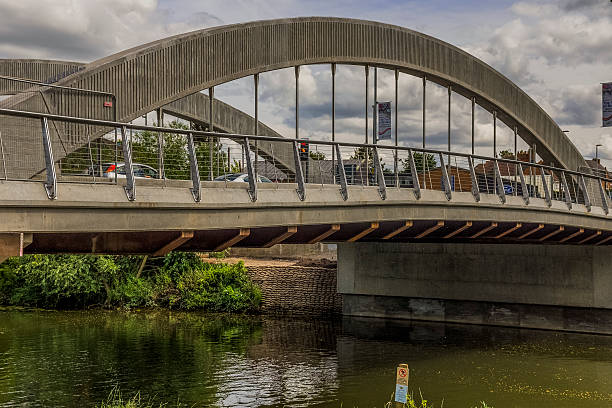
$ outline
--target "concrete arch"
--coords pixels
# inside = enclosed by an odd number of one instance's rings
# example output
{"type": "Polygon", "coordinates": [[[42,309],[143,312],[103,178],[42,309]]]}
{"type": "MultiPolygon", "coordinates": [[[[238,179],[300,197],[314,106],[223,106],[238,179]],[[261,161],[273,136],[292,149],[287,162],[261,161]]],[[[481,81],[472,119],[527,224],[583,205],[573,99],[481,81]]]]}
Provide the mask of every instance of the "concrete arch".
{"type": "MultiPolygon", "coordinates": [[[[0,75],[16,78],[21,78],[51,84],[56,82],[86,68],[86,63],[51,60],[29,59],[0,59],[0,75]]],[[[210,124],[209,97],[205,94],[197,92],[163,106],[163,111],[173,116],[195,123],[206,125],[210,124]]],[[[230,133],[247,134],[252,133],[255,126],[255,119],[250,115],[215,98],[214,103],[215,118],[214,123],[215,131],[230,133]]],[[[289,174],[293,174],[295,170],[292,154],[286,143],[260,142],[257,147],[260,156],[269,161],[274,160],[277,168],[289,174]]],[[[32,92],[39,92],[45,88],[26,83],[0,79],[0,95],[16,95],[23,92],[32,96],[32,92]]],[[[258,129],[260,135],[283,138],[283,136],[260,121],[258,129]]],[[[66,114],[44,105],[44,112],[56,114],[66,114]]],[[[27,108],[37,109],[30,103],[27,108]]],[[[79,94],[75,94],[70,97],[77,98],[79,94]]],[[[58,157],[63,157],[61,150],[58,157]]]]}
{"type": "MultiPolygon", "coordinates": [[[[262,21],[211,28],[178,35],[133,48],[88,64],[86,68],[58,82],[60,85],[102,90],[114,93],[118,99],[118,120],[126,121],[203,89],[256,73],[299,65],[329,63],[372,65],[394,69],[414,75],[425,75],[427,79],[443,85],[452,85],[455,91],[467,97],[475,97],[480,105],[490,111],[497,111],[499,119],[512,127],[517,126],[521,137],[528,143],[538,145],[538,152],[546,162],[554,162],[565,168],[576,169],[585,163],[581,154],[553,120],[525,93],[508,79],[485,63],[448,43],[402,27],[367,21],[347,19],[313,17],[262,21]]],[[[62,105],[64,101],[58,101],[58,112],[77,116],[90,116],[102,107],[88,108],[90,115],[86,115],[78,105],[62,105]]],[[[3,106],[26,109],[34,97],[4,101],[3,106]]]]}
{"type": "MultiPolygon", "coordinates": [[[[78,62],[63,61],[55,60],[27,59],[0,59],[0,75],[19,78],[24,78],[40,82],[50,83],[54,83],[85,68],[86,64],[78,62]]],[[[0,79],[0,95],[13,95],[26,90],[32,87],[32,85],[10,81],[0,79]]]]}

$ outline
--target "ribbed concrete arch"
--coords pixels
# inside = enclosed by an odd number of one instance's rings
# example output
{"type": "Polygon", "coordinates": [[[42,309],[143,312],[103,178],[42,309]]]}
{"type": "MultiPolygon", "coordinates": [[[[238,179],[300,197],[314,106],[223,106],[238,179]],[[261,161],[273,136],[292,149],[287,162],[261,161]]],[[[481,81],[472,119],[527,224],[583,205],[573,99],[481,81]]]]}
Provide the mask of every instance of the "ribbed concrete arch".
{"type": "MultiPolygon", "coordinates": [[[[24,78],[36,81],[48,83],[54,83],[85,68],[86,63],[62,61],[56,60],[26,59],[0,59],[0,75],[9,77],[24,78]]],[[[31,87],[31,85],[25,83],[21,83],[0,79],[0,95],[13,95],[17,93],[22,92],[31,87]]]]}
{"type": "MultiPolygon", "coordinates": [[[[54,83],[86,68],[86,63],[51,60],[30,59],[0,59],[0,75],[41,82],[54,83]]],[[[182,119],[207,126],[210,122],[209,97],[203,93],[197,92],[177,100],[163,107],[164,112],[182,119]]],[[[255,126],[255,119],[246,113],[215,98],[214,105],[215,116],[214,121],[215,131],[231,133],[246,134],[253,133],[255,126]]],[[[260,156],[267,160],[275,162],[277,168],[290,174],[294,173],[293,157],[288,145],[284,143],[260,142],[257,147],[260,156]]],[[[0,79],[0,95],[13,95],[23,92],[28,96],[38,97],[41,90],[45,92],[43,88],[26,83],[0,79]]],[[[276,137],[284,137],[260,121],[258,129],[260,135],[276,137]]],[[[65,111],[56,110],[58,104],[53,104],[53,107],[45,106],[44,112],[56,114],[66,114],[65,111]]],[[[79,98],[79,94],[70,94],[70,98],[79,98]]],[[[59,151],[58,158],[63,157],[65,152],[59,151]]],[[[37,109],[30,103],[29,108],[37,109]]],[[[91,103],[86,104],[91,108],[91,103]]]]}
{"type": "MultiPolygon", "coordinates": [[[[538,152],[543,159],[574,170],[585,163],[583,157],[557,125],[533,100],[511,81],[485,63],[461,50],[440,40],[397,26],[358,20],[317,17],[263,21],[212,28],[174,36],[130,49],[91,63],[85,69],[57,83],[63,85],[114,92],[118,99],[118,119],[126,121],[203,89],[256,73],[299,65],[324,63],[365,64],[385,67],[416,75],[425,75],[427,79],[443,85],[452,85],[454,91],[469,97],[476,96],[478,104],[491,111],[496,110],[500,119],[511,127],[518,126],[520,135],[528,144],[538,144],[538,152]]],[[[65,105],[57,109],[65,114],[79,115],[82,108],[65,105]]],[[[13,100],[8,106],[25,108],[32,102],[22,98],[13,100]]]]}

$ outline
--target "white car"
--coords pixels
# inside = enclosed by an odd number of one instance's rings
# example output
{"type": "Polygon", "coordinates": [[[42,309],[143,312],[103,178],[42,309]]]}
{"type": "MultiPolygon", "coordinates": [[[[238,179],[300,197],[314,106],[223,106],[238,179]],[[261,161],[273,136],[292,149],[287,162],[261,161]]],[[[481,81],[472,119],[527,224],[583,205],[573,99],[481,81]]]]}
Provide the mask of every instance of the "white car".
{"type": "MultiPolygon", "coordinates": [[[[247,173],[231,173],[216,177],[213,181],[218,181],[239,182],[248,182],[249,178],[247,173]]],[[[266,177],[258,175],[257,178],[257,182],[264,183],[271,183],[272,181],[266,177]]]]}
{"type": "MultiPolygon", "coordinates": [[[[114,178],[116,173],[116,178],[126,178],[125,163],[104,163],[101,165],[102,171],[102,177],[109,178],[114,178]]],[[[133,163],[132,167],[135,178],[145,179],[158,179],[158,171],[150,166],[143,164],[133,163]]],[[[94,165],[93,170],[90,168],[89,172],[98,176],[99,167],[94,165]]]]}

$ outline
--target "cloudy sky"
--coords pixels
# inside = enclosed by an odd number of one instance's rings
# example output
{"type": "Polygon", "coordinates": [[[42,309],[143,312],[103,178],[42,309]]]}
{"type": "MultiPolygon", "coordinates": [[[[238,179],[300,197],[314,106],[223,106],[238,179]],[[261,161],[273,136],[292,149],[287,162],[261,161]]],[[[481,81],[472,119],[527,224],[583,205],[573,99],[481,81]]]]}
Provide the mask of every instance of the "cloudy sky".
{"type": "MultiPolygon", "coordinates": [[[[600,155],[608,167],[612,167],[612,128],[601,128],[601,82],[612,82],[612,3],[608,0],[444,1],[374,0],[80,0],[0,0],[0,58],[47,58],[89,62],[132,46],[178,33],[218,25],[264,19],[303,16],[330,16],[360,18],[395,24],[426,33],[455,45],[480,58],[517,83],[553,117],[587,158],[594,156],[594,146],[601,142],[600,155]]],[[[303,67],[300,79],[300,136],[328,139],[330,135],[331,80],[329,66],[303,67]]],[[[340,66],[337,75],[337,133],[339,140],[354,141],[363,138],[364,94],[364,68],[340,66]]],[[[294,134],[294,81],[291,69],[262,74],[260,104],[262,121],[288,136],[294,134]]],[[[401,144],[420,144],[421,124],[421,92],[419,80],[408,75],[400,77],[399,127],[401,144]]],[[[428,89],[428,146],[446,148],[446,91],[432,84],[428,89]]],[[[453,98],[452,136],[454,148],[469,151],[470,135],[470,103],[458,95],[453,98]]],[[[216,91],[216,96],[252,114],[252,78],[221,86],[216,91]]],[[[477,111],[477,153],[491,155],[492,118],[484,111],[477,111]]],[[[379,69],[379,100],[393,100],[393,73],[379,69]]],[[[512,147],[511,131],[501,124],[498,130],[500,149],[512,147]]]]}

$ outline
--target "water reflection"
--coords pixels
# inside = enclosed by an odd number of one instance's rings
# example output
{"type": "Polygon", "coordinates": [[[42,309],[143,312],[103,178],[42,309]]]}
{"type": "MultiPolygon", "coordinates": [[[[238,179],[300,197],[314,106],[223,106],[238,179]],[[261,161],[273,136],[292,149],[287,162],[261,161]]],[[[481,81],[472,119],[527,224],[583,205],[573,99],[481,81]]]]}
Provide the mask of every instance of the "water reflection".
{"type": "Polygon", "coordinates": [[[439,403],[444,396],[445,406],[470,407],[483,398],[497,407],[572,407],[584,402],[590,407],[612,407],[612,337],[474,326],[463,326],[369,319],[317,320],[298,318],[231,316],[190,313],[46,312],[0,311],[0,406],[92,406],[104,399],[116,384],[126,396],[138,391],[144,396],[155,396],[157,401],[173,402],[178,400],[191,406],[299,407],[382,406],[393,390],[394,368],[398,362],[409,362],[411,369],[411,388],[439,403]]]}

